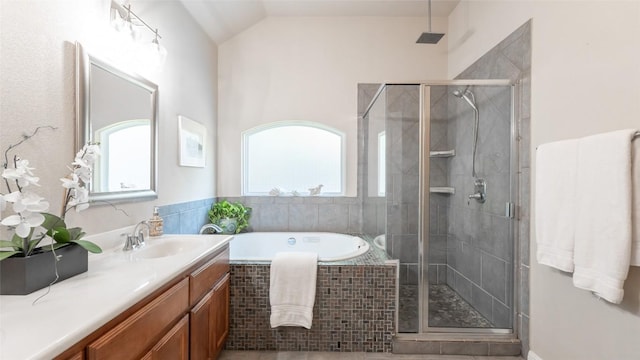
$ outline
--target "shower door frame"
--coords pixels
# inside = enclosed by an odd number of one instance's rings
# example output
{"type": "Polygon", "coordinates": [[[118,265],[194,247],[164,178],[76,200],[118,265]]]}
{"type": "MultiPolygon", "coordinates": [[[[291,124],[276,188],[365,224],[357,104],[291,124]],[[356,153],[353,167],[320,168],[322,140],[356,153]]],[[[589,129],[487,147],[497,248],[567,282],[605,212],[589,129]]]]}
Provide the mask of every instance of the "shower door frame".
{"type": "MultiPolygon", "coordinates": [[[[428,321],[429,308],[428,304],[429,294],[428,272],[429,222],[430,217],[429,210],[429,173],[430,159],[429,155],[430,145],[430,86],[511,86],[510,147],[510,158],[509,165],[510,187],[509,192],[510,204],[515,205],[505,211],[513,211],[517,206],[518,181],[516,172],[518,168],[517,129],[519,109],[518,101],[519,97],[517,82],[503,79],[475,80],[462,80],[436,81],[427,81],[419,83],[420,87],[420,147],[419,161],[420,165],[419,174],[420,183],[419,200],[419,225],[418,229],[419,247],[419,312],[419,325],[417,334],[434,333],[451,333],[493,335],[512,338],[517,337],[519,304],[519,297],[520,279],[518,269],[520,260],[519,241],[517,227],[517,219],[512,212],[508,215],[512,218],[509,229],[509,234],[513,240],[512,283],[512,320],[510,329],[496,328],[446,328],[429,326],[428,321]]],[[[386,85],[396,85],[387,83],[386,85]]]]}

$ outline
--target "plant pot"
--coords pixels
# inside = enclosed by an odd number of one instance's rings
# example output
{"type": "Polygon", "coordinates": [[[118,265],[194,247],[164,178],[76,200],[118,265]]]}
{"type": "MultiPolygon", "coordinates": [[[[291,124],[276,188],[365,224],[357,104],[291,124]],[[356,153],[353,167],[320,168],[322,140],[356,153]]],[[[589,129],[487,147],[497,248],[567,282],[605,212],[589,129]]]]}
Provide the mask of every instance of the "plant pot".
{"type": "Polygon", "coordinates": [[[220,226],[223,230],[222,234],[235,234],[238,225],[237,224],[237,219],[235,218],[223,218],[218,221],[216,225],[220,226]]]}
{"type": "MultiPolygon", "coordinates": [[[[52,251],[43,251],[39,247],[29,257],[11,257],[0,261],[0,295],[25,295],[48,286],[56,278],[55,271],[55,260],[52,251]]],[[[86,272],[88,268],[88,252],[80,246],[75,244],[70,245],[54,250],[61,260],[57,262],[57,266],[59,277],[57,283],[81,273],[86,272]]]]}

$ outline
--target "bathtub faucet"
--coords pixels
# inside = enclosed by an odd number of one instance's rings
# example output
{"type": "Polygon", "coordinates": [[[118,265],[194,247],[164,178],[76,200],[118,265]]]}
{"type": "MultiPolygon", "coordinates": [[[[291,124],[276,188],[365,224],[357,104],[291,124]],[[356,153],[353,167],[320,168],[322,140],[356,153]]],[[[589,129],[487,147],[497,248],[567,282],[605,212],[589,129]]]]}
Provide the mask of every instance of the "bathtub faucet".
{"type": "Polygon", "coordinates": [[[198,234],[221,233],[223,232],[223,229],[219,226],[215,224],[211,223],[202,226],[198,234]],[[212,229],[212,233],[211,231],[212,229]]]}

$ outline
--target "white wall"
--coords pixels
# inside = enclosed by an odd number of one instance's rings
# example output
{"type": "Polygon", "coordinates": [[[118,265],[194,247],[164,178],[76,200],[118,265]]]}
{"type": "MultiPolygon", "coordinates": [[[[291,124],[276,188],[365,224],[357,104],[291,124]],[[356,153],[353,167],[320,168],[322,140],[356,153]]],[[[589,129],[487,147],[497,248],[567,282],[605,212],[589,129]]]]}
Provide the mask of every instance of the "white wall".
{"type": "MultiPolygon", "coordinates": [[[[430,79],[442,79],[446,77],[446,60],[447,36],[437,45],[415,44],[416,39],[426,28],[425,18],[333,17],[269,17],[219,46],[219,114],[218,195],[223,196],[241,196],[240,166],[241,132],[264,123],[285,120],[303,120],[321,122],[345,132],[347,136],[347,196],[356,196],[357,162],[357,83],[412,82],[430,79]]],[[[446,29],[446,19],[434,18],[434,29],[446,29]]]]}
{"type": "MultiPolygon", "coordinates": [[[[58,179],[67,174],[67,166],[74,158],[75,106],[75,40],[93,49],[105,51],[104,41],[109,31],[109,0],[2,0],[0,6],[0,150],[17,141],[23,133],[43,124],[58,127],[56,131],[45,130],[34,139],[22,145],[18,150],[19,155],[29,160],[41,179],[39,193],[51,202],[50,212],[58,213],[62,200],[62,188],[58,179]]],[[[159,85],[159,198],[154,201],[118,204],[129,216],[115,210],[109,206],[93,206],[80,214],[70,213],[67,219],[71,225],[80,226],[90,233],[100,232],[129,225],[150,217],[153,206],[201,199],[215,196],[215,180],[214,167],[217,100],[217,48],[194,23],[178,2],[156,2],[140,1],[132,3],[132,9],[153,26],[158,27],[169,54],[163,72],[147,76],[159,85]],[[183,114],[206,125],[209,134],[207,168],[184,168],[178,166],[177,139],[177,114],[183,114]]]]}
{"type": "MultiPolygon", "coordinates": [[[[526,21],[532,17],[531,151],[535,161],[535,148],[541,143],[626,128],[640,128],[640,5],[637,1],[463,1],[449,17],[449,76],[453,77],[526,21]]],[[[619,307],[598,300],[588,292],[573,287],[570,276],[539,264],[532,257],[530,287],[531,350],[544,360],[589,359],[637,359],[640,353],[640,344],[637,340],[640,329],[640,269],[633,267],[625,284],[625,299],[619,307]]],[[[535,231],[532,230],[531,254],[535,254],[535,231]]],[[[606,191],[595,190],[601,196],[606,196],[606,191]]],[[[535,195],[535,182],[531,187],[535,195]]],[[[535,178],[535,166],[531,174],[535,178]]]]}

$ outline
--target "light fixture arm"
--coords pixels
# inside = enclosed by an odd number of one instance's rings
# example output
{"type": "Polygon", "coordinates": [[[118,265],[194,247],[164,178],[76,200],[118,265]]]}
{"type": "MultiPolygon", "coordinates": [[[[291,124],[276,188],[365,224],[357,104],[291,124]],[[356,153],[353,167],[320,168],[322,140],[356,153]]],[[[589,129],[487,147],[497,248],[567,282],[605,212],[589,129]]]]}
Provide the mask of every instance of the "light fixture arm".
{"type": "Polygon", "coordinates": [[[124,6],[116,1],[112,0],[111,3],[111,8],[115,10],[116,14],[122,18],[133,24],[132,20],[132,16],[136,19],[155,35],[156,39],[162,38],[158,32],[158,29],[152,27],[145,22],[141,17],[134,13],[131,9],[131,4],[124,6]]]}

